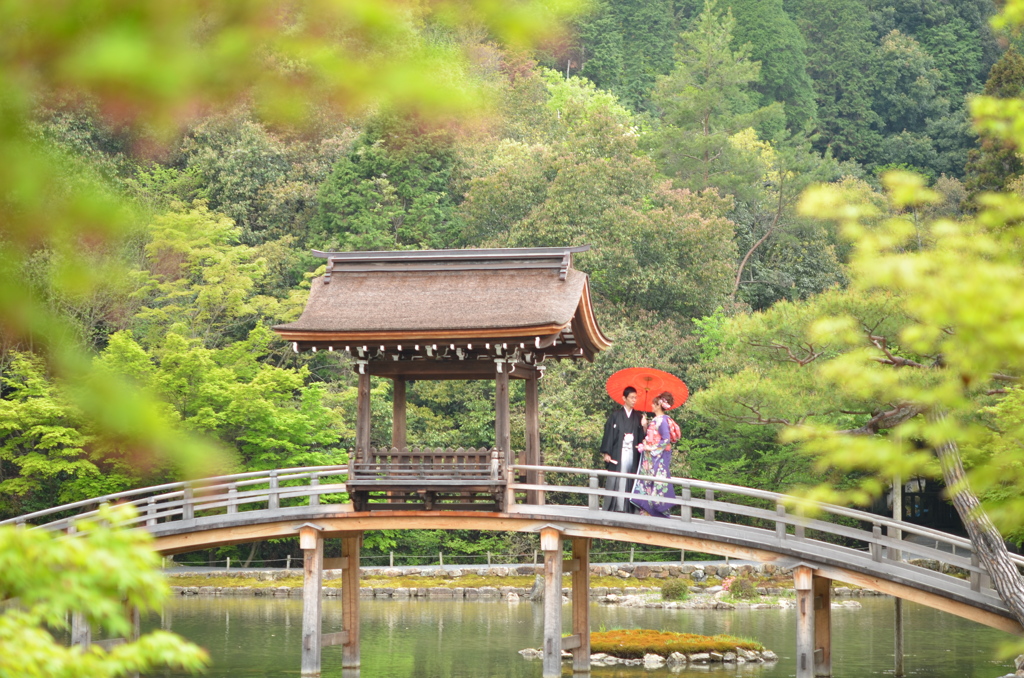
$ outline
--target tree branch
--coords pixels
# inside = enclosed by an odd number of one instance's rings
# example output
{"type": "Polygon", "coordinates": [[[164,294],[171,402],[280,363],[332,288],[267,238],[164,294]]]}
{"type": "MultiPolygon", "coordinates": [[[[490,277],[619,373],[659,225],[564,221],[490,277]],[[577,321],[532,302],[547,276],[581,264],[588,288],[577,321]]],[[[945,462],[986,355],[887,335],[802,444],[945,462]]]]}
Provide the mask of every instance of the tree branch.
{"type": "Polygon", "coordinates": [[[897,406],[893,409],[876,414],[859,428],[840,431],[838,433],[849,435],[876,435],[882,430],[892,428],[926,411],[926,407],[919,404],[904,403],[897,406]]]}

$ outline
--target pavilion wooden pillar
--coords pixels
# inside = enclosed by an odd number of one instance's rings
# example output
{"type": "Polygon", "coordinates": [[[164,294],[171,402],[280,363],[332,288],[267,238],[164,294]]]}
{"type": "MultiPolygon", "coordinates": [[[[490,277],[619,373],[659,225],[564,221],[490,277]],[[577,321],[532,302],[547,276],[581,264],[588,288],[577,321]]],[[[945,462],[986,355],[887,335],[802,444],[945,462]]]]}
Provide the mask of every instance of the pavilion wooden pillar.
{"type": "Polygon", "coordinates": [[[400,450],[407,446],[406,387],[407,383],[405,379],[401,377],[394,378],[393,395],[393,413],[392,446],[400,450]]]}
{"type": "Polygon", "coordinates": [[[370,376],[365,368],[365,374],[361,372],[358,376],[357,401],[356,428],[356,459],[361,462],[368,462],[370,453],[370,376]]]}
{"type": "Polygon", "coordinates": [[[505,455],[506,468],[516,462],[511,451],[510,410],[509,393],[509,382],[508,365],[498,361],[495,376],[495,447],[505,455]]]}
{"type": "Polygon", "coordinates": [[[320,527],[307,523],[300,528],[300,547],[303,551],[304,562],[303,569],[303,605],[301,671],[301,676],[319,676],[321,672],[322,590],[323,560],[323,540],[320,527]]]}
{"type": "Polygon", "coordinates": [[[542,678],[561,678],[562,626],[562,536],[556,528],[546,527],[541,530],[541,547],[544,553],[544,633],[542,678]]]}
{"type": "MultiPolygon", "coordinates": [[[[542,464],[540,445],[539,418],[538,371],[533,369],[525,381],[525,464],[538,466],[542,464]]],[[[545,492],[537,490],[529,490],[527,494],[527,504],[544,505],[545,497],[545,492]]],[[[526,480],[528,484],[535,485],[543,483],[543,474],[539,471],[527,471],[526,480]]]]}
{"type": "Polygon", "coordinates": [[[796,657],[797,661],[796,678],[809,678],[828,677],[832,676],[831,661],[831,606],[830,591],[831,581],[827,578],[816,576],[811,568],[806,566],[799,566],[794,570],[797,610],[796,657]]]}
{"type": "Polygon", "coordinates": [[[573,673],[589,673],[590,669],[589,591],[590,585],[589,549],[591,540],[587,538],[572,538],[573,558],[570,565],[572,573],[572,635],[571,639],[573,658],[573,673]]]}

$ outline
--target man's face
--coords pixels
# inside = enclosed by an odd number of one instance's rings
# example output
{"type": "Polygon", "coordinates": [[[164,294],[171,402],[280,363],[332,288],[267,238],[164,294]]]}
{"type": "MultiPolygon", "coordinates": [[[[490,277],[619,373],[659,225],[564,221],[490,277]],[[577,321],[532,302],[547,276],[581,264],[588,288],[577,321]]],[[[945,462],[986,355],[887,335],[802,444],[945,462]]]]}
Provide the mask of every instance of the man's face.
{"type": "Polygon", "coordinates": [[[624,405],[630,409],[634,409],[635,404],[637,400],[637,392],[632,392],[624,398],[624,405]]]}

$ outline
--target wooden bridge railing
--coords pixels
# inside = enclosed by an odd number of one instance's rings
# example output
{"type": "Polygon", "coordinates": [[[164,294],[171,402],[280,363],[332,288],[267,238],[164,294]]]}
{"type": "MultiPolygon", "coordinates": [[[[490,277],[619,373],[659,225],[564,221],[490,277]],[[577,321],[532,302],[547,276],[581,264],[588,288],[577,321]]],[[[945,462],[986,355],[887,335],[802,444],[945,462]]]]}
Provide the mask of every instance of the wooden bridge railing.
{"type": "MultiPolygon", "coordinates": [[[[722,542],[738,536],[766,550],[827,558],[848,557],[887,566],[924,571],[925,566],[906,562],[914,558],[933,562],[929,568],[949,572],[950,566],[968,574],[969,581],[957,585],[992,596],[990,577],[979,562],[970,540],[929,528],[846,507],[816,503],[808,516],[793,511],[795,499],[779,493],[693,479],[675,478],[663,480],[675,486],[677,498],[663,500],[673,506],[671,519],[656,519],[659,530],[678,530],[722,542]]],[[[73,531],[73,521],[95,516],[101,504],[132,503],[139,513],[132,525],[156,529],[167,523],[262,510],[287,515],[290,508],[319,511],[322,496],[349,492],[349,466],[320,466],[251,472],[209,478],[201,481],[172,483],[107,495],[20,516],[1,524],[34,525],[48,529],[73,531]]],[[[615,515],[598,512],[601,497],[629,495],[599,488],[600,477],[618,476],[638,479],[642,476],[579,468],[519,465],[500,469],[496,480],[491,459],[485,465],[474,460],[480,479],[462,479],[471,492],[479,484],[480,500],[489,497],[497,509],[513,513],[527,511],[570,517],[580,511],[612,521],[615,515]],[[516,481],[525,472],[541,477],[548,472],[581,479],[577,484],[534,484],[516,481]],[[543,497],[546,491],[547,509],[513,505],[516,493],[543,497]],[[495,494],[504,489],[504,499],[495,494]]],[[[464,499],[441,499],[431,506],[417,505],[428,510],[483,508],[464,499]]],[[[361,507],[366,510],[395,508],[398,499],[390,495],[361,507]]],[[[458,496],[463,488],[442,484],[438,490],[458,496]]],[[[1024,568],[1024,557],[1011,555],[1013,562],[1024,568]]]]}
{"type": "Polygon", "coordinates": [[[130,526],[151,526],[176,520],[189,520],[206,515],[227,514],[263,509],[277,510],[286,505],[318,506],[322,495],[344,493],[348,466],[318,466],[250,472],[206,478],[200,481],[171,483],[106,495],[23,515],[0,524],[36,525],[54,530],[73,530],[73,521],[96,516],[101,505],[127,503],[135,506],[139,514],[130,526]]]}
{"type": "MultiPolygon", "coordinates": [[[[933,529],[851,508],[821,503],[801,503],[790,495],[739,486],[682,478],[670,478],[663,480],[675,487],[676,499],[659,498],[659,503],[672,504],[671,522],[700,524],[700,533],[709,537],[722,536],[735,527],[761,530],[760,540],[769,548],[787,543],[801,542],[798,549],[809,555],[819,552],[834,555],[838,548],[848,548],[868,553],[875,563],[897,562],[904,566],[909,559],[933,560],[941,571],[953,567],[968,573],[971,591],[992,587],[990,577],[981,565],[970,540],[933,529]],[[730,501],[722,495],[741,497],[741,501],[730,501]],[[808,510],[795,513],[790,510],[794,507],[808,510]],[[814,517],[820,514],[833,520],[814,517]]],[[[510,493],[522,493],[534,490],[546,490],[548,499],[577,497],[581,509],[599,511],[601,498],[612,496],[630,497],[629,493],[609,491],[599,487],[600,478],[609,476],[651,480],[648,476],[566,467],[516,465],[511,467],[516,472],[533,471],[585,477],[585,481],[579,485],[537,485],[513,482],[509,486],[510,493]]],[[[1018,569],[1024,568],[1024,556],[1010,555],[1018,569]]]]}

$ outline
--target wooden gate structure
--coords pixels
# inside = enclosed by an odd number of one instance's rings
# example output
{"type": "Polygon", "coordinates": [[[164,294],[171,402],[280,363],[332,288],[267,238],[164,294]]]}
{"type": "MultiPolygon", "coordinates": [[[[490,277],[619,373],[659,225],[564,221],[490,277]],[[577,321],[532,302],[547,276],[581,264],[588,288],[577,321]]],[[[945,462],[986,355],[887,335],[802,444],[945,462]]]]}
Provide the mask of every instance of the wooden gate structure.
{"type": "MultiPolygon", "coordinates": [[[[343,351],[354,359],[358,379],[356,444],[350,460],[346,486],[355,510],[478,510],[503,513],[513,502],[514,464],[534,467],[526,471],[527,503],[544,504],[539,427],[538,382],[547,359],[587,359],[612,345],[597,325],[591,301],[587,275],[573,268],[573,255],[589,250],[589,246],[564,247],[370,252],[313,252],[327,261],[325,275],[313,280],[306,307],[299,320],[273,328],[296,351],[343,351]],[[492,449],[435,449],[410,447],[407,440],[406,387],[411,380],[495,380],[495,443],[492,449]],[[393,380],[393,421],[391,446],[374,448],[371,442],[370,376],[393,380]],[[509,379],[525,380],[525,449],[519,459],[511,447],[509,379]]],[[[303,673],[320,672],[320,614],[318,604],[304,623],[303,673]]],[[[323,534],[310,526],[302,538],[307,579],[320,580],[323,534]]],[[[345,646],[344,667],[359,666],[358,633],[347,625],[348,634],[335,640],[345,646]]],[[[343,548],[358,564],[359,534],[343,535],[343,548]]],[[[342,604],[358,606],[357,594],[342,604]]],[[[545,549],[546,559],[557,556],[545,549]]]]}

